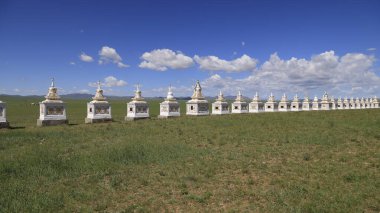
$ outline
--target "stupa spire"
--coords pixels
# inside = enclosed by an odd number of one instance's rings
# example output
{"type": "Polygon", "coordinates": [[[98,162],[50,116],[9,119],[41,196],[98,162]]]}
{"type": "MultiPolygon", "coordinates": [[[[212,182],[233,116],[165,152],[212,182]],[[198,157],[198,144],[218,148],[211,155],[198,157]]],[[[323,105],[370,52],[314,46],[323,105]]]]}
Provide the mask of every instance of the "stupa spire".
{"type": "Polygon", "coordinates": [[[101,83],[99,80],[97,83],[97,88],[95,96],[92,99],[95,101],[105,101],[106,99],[103,94],[103,90],[101,88],[101,83]]]}
{"type": "Polygon", "coordinates": [[[224,95],[223,94],[221,90],[220,89],[219,94],[216,100],[217,101],[225,101],[224,95]]]}
{"type": "Polygon", "coordinates": [[[259,96],[257,90],[253,99],[253,101],[259,101],[259,96]]]}
{"type": "Polygon", "coordinates": [[[199,80],[197,80],[192,97],[193,100],[197,100],[204,99],[203,95],[202,94],[202,90],[199,80]]]}
{"type": "Polygon", "coordinates": [[[49,88],[48,94],[45,96],[46,100],[60,100],[60,97],[57,92],[57,88],[55,87],[55,83],[54,78],[51,78],[51,86],[49,88]]]}
{"type": "Polygon", "coordinates": [[[134,99],[133,97],[132,100],[137,101],[139,101],[144,100],[144,99],[141,94],[140,85],[138,84],[137,83],[136,88],[134,99]]]}
{"type": "Polygon", "coordinates": [[[242,95],[240,90],[239,90],[236,98],[235,101],[244,101],[244,99],[242,95]]]}
{"type": "Polygon", "coordinates": [[[167,96],[165,100],[168,101],[172,101],[176,100],[173,94],[172,90],[172,86],[171,85],[168,87],[168,91],[167,96]]]}

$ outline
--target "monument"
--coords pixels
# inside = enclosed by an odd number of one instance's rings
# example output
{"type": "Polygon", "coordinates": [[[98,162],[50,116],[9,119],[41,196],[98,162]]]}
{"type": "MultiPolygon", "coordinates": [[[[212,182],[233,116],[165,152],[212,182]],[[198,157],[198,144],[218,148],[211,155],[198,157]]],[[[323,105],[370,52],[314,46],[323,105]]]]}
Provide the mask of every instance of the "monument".
{"type": "Polygon", "coordinates": [[[272,112],[277,111],[278,106],[276,102],[275,103],[275,98],[271,92],[270,96],[269,96],[267,101],[264,106],[265,106],[264,110],[266,111],[264,112],[272,112]]]}
{"type": "Polygon", "coordinates": [[[256,93],[250,104],[249,102],[249,113],[258,113],[264,111],[264,105],[260,100],[258,93],[256,91],[256,93]]]}
{"type": "Polygon", "coordinates": [[[332,104],[330,102],[329,97],[326,91],[325,91],[323,96],[322,97],[321,104],[321,108],[319,109],[324,110],[329,110],[333,107],[331,106],[332,104]]]}
{"type": "Polygon", "coordinates": [[[363,109],[367,108],[366,107],[365,104],[366,106],[364,97],[362,97],[360,101],[361,107],[363,109]]]}
{"type": "Polygon", "coordinates": [[[302,109],[302,104],[299,100],[297,93],[294,97],[292,102],[291,103],[291,111],[301,111],[302,109]]]}
{"type": "Polygon", "coordinates": [[[379,102],[376,96],[374,96],[372,104],[372,108],[379,108],[379,102]]]}
{"type": "Polygon", "coordinates": [[[9,128],[9,123],[6,118],[6,103],[1,101],[0,102],[0,129],[3,128],[9,128]]]}
{"type": "Polygon", "coordinates": [[[305,96],[303,101],[302,104],[302,109],[303,111],[307,111],[311,110],[312,106],[309,100],[309,97],[307,96],[305,96]]]}
{"type": "Polygon", "coordinates": [[[209,105],[207,99],[206,101],[202,94],[202,89],[198,80],[194,88],[194,92],[191,98],[191,100],[187,101],[186,106],[186,115],[200,116],[209,115],[209,105]]]}
{"type": "Polygon", "coordinates": [[[212,115],[218,115],[229,114],[229,106],[227,102],[226,102],[224,97],[222,91],[220,91],[218,96],[215,102],[213,103],[212,104],[212,115]]]}
{"type": "Polygon", "coordinates": [[[237,96],[235,100],[231,105],[231,112],[234,113],[238,114],[243,113],[248,113],[248,105],[246,101],[244,99],[240,91],[239,90],[237,96]]]}
{"type": "Polygon", "coordinates": [[[340,96],[337,101],[337,107],[335,108],[340,109],[344,109],[344,104],[340,96]]]}
{"type": "Polygon", "coordinates": [[[337,109],[337,105],[335,100],[333,96],[332,95],[330,100],[331,108],[332,110],[336,110],[337,109]]]}
{"type": "Polygon", "coordinates": [[[57,88],[55,86],[54,78],[52,78],[51,87],[50,85],[48,93],[45,97],[45,100],[39,103],[40,107],[40,115],[38,120],[37,118],[37,126],[48,126],[55,125],[68,124],[68,121],[66,117],[66,109],[65,104],[61,99],[57,92],[57,88]]]}
{"type": "Polygon", "coordinates": [[[92,101],[87,103],[87,116],[85,119],[85,123],[87,124],[92,123],[111,122],[112,120],[111,111],[111,107],[107,100],[106,99],[103,94],[103,90],[101,88],[101,84],[98,80],[98,85],[95,96],[94,96],[92,101]]]}
{"type": "Polygon", "coordinates": [[[278,111],[282,112],[286,112],[290,110],[290,105],[288,101],[287,96],[284,94],[286,93],[284,93],[278,105],[278,111]]]}
{"type": "Polygon", "coordinates": [[[371,104],[369,98],[366,98],[365,101],[365,108],[371,108],[371,104]]]}
{"type": "Polygon", "coordinates": [[[176,117],[180,116],[180,106],[176,99],[175,98],[172,91],[172,87],[170,86],[169,85],[167,96],[164,101],[160,103],[160,116],[159,114],[158,118],[169,118],[176,117]]]}
{"type": "Polygon", "coordinates": [[[312,110],[319,110],[320,108],[320,106],[319,101],[317,96],[315,96],[313,101],[312,104],[312,110]]]}
{"type": "Polygon", "coordinates": [[[355,108],[357,109],[361,109],[361,105],[360,100],[357,96],[355,103],[355,108]]]}
{"type": "Polygon", "coordinates": [[[349,102],[350,108],[351,109],[356,109],[356,105],[353,97],[351,97],[349,102]]]}
{"type": "Polygon", "coordinates": [[[144,99],[141,94],[141,91],[139,85],[137,85],[136,88],[135,95],[132,99],[132,101],[127,104],[127,116],[125,116],[125,121],[132,121],[140,119],[144,119],[149,118],[149,107],[147,103],[144,99]]]}
{"type": "Polygon", "coordinates": [[[347,97],[345,97],[343,101],[344,110],[345,109],[350,109],[350,105],[349,101],[347,97]]]}

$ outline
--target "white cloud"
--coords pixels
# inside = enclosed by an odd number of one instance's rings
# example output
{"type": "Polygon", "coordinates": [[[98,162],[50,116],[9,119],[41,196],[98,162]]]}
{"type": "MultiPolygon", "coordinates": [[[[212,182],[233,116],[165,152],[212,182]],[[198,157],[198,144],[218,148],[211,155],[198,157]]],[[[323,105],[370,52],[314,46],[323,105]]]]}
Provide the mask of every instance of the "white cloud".
{"type": "Polygon", "coordinates": [[[99,53],[100,58],[98,62],[100,64],[105,64],[110,63],[110,62],[115,64],[120,68],[125,68],[130,66],[128,65],[123,63],[122,60],[121,56],[119,55],[115,49],[107,46],[103,46],[99,52],[98,55],[99,53]]]}
{"type": "Polygon", "coordinates": [[[169,49],[156,49],[149,52],[145,52],[141,57],[141,59],[145,61],[140,63],[139,67],[141,68],[145,68],[160,71],[165,71],[168,69],[184,69],[189,67],[193,65],[193,63],[194,63],[192,58],[187,56],[180,52],[179,51],[175,52],[169,49]]]}
{"type": "Polygon", "coordinates": [[[71,61],[71,62],[68,63],[71,65],[76,65],[76,63],[71,61]]]}
{"type": "Polygon", "coordinates": [[[368,48],[367,51],[376,51],[376,48],[368,48]]]}
{"type": "Polygon", "coordinates": [[[83,52],[82,52],[80,56],[79,57],[81,61],[88,62],[92,62],[93,60],[93,58],[92,57],[88,55],[83,52]]]}
{"type": "Polygon", "coordinates": [[[245,46],[245,42],[243,40],[241,43],[242,46],[245,46]]]}
{"type": "Polygon", "coordinates": [[[256,66],[258,62],[257,59],[252,58],[249,56],[244,54],[239,58],[237,58],[231,61],[224,60],[219,58],[215,56],[210,56],[200,57],[197,55],[194,56],[194,60],[200,65],[200,69],[211,71],[220,71],[233,72],[252,71],[256,66]]]}
{"type": "Polygon", "coordinates": [[[380,76],[376,75],[373,69],[375,60],[374,56],[358,53],[348,53],[341,57],[337,56],[334,51],[329,51],[313,56],[310,60],[304,59],[291,58],[287,60],[282,59],[275,53],[270,56],[269,60],[265,62],[254,72],[245,78],[235,79],[228,77],[222,77],[216,74],[206,79],[202,82],[203,86],[213,94],[221,89],[229,94],[235,94],[238,89],[244,91],[251,96],[257,91],[267,95],[272,91],[278,95],[284,92],[292,94],[296,93],[311,96],[318,95],[325,90],[337,97],[346,95],[363,96],[375,95],[380,89],[380,76]]]}
{"type": "MultiPolygon", "coordinates": [[[[105,87],[119,87],[126,86],[127,84],[127,82],[123,80],[119,80],[115,77],[113,76],[109,76],[105,78],[103,82],[101,82],[101,85],[105,87]]],[[[92,82],[88,83],[88,86],[93,87],[97,87],[97,82],[92,82]]]]}

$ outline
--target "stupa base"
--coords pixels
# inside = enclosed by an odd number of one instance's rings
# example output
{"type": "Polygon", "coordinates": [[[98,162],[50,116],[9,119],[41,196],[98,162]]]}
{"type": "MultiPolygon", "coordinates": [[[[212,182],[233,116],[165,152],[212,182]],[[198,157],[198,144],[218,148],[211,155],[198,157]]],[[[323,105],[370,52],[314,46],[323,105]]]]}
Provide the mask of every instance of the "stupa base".
{"type": "Polygon", "coordinates": [[[149,119],[149,117],[128,117],[126,116],[124,120],[127,121],[132,121],[145,119],[149,119]]]}
{"type": "Polygon", "coordinates": [[[181,116],[175,115],[158,115],[157,118],[160,119],[170,119],[179,117],[181,116]]]}
{"type": "Polygon", "coordinates": [[[3,128],[9,128],[10,126],[9,127],[9,122],[0,122],[0,129],[3,128]]]}
{"type": "Polygon", "coordinates": [[[102,123],[113,122],[113,119],[111,118],[85,118],[85,123],[87,124],[98,123],[102,123]]]}
{"type": "Polygon", "coordinates": [[[37,119],[37,126],[41,127],[44,126],[49,126],[64,125],[68,124],[68,120],[67,119],[63,120],[43,120],[37,119]]]}
{"type": "Polygon", "coordinates": [[[227,115],[232,113],[228,112],[223,112],[221,113],[211,113],[212,116],[217,115],[227,115]]]}

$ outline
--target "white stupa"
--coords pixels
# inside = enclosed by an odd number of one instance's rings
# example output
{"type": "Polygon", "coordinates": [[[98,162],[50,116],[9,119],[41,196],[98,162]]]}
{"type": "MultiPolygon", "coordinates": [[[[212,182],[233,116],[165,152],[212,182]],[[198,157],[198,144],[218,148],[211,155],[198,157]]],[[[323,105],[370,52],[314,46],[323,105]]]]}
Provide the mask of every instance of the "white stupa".
{"type": "Polygon", "coordinates": [[[355,103],[355,108],[357,109],[361,109],[361,105],[360,100],[357,96],[355,103]]]}
{"type": "Polygon", "coordinates": [[[337,105],[336,101],[332,95],[330,99],[331,108],[332,110],[336,110],[337,109],[337,105]]]}
{"type": "Polygon", "coordinates": [[[321,104],[321,108],[319,109],[324,110],[329,110],[333,107],[330,105],[332,105],[329,99],[328,93],[325,91],[323,96],[322,97],[321,104]]]}
{"type": "Polygon", "coordinates": [[[186,115],[193,115],[198,116],[209,115],[209,105],[207,99],[206,101],[202,94],[202,89],[200,84],[198,80],[194,88],[194,92],[191,98],[193,98],[191,100],[187,101],[186,106],[186,115]]]}
{"type": "Polygon", "coordinates": [[[366,97],[365,102],[365,108],[371,108],[371,104],[368,97],[367,99],[366,97]]]}
{"type": "Polygon", "coordinates": [[[265,112],[272,112],[277,111],[278,105],[276,101],[275,102],[275,98],[272,93],[271,93],[269,97],[268,98],[267,102],[265,103],[264,108],[265,112]]]}
{"type": "Polygon", "coordinates": [[[139,85],[137,85],[136,88],[135,95],[132,99],[132,101],[127,104],[127,116],[125,116],[125,121],[133,121],[135,120],[149,118],[149,107],[147,103],[144,99],[141,94],[141,91],[139,85]]]}
{"type": "Polygon", "coordinates": [[[263,112],[264,110],[264,105],[260,100],[258,93],[256,91],[256,93],[253,99],[252,98],[252,102],[249,103],[249,113],[256,113],[263,112]]]}
{"type": "Polygon", "coordinates": [[[66,115],[66,109],[65,104],[61,99],[57,92],[57,88],[55,86],[54,78],[52,78],[51,86],[49,87],[49,91],[47,95],[45,96],[45,100],[39,103],[40,105],[40,115],[38,120],[37,118],[37,126],[48,126],[53,125],[68,124],[68,121],[66,115]]]}
{"type": "Polygon", "coordinates": [[[1,101],[0,102],[0,128],[9,128],[9,123],[6,118],[6,103],[1,101]]]}
{"type": "Polygon", "coordinates": [[[278,111],[282,112],[286,112],[290,110],[290,103],[289,103],[286,95],[284,94],[286,93],[284,93],[278,105],[278,111]]]}
{"type": "Polygon", "coordinates": [[[215,102],[213,103],[212,104],[212,115],[219,115],[226,114],[230,114],[229,110],[229,106],[224,97],[222,91],[220,91],[218,96],[215,102]]]}
{"type": "Polygon", "coordinates": [[[85,119],[85,123],[94,123],[107,122],[111,122],[112,120],[111,111],[111,107],[107,100],[106,99],[103,94],[103,90],[101,89],[101,85],[100,81],[98,81],[98,85],[95,96],[94,96],[92,101],[87,103],[87,116],[85,119]]]}
{"type": "Polygon", "coordinates": [[[292,102],[291,103],[291,111],[301,111],[302,109],[302,104],[299,100],[297,93],[294,97],[292,102]]]}
{"type": "Polygon", "coordinates": [[[337,103],[336,108],[339,109],[344,109],[344,104],[341,97],[339,97],[337,101],[337,103]]]}
{"type": "Polygon", "coordinates": [[[319,100],[317,96],[315,96],[312,103],[312,110],[319,110],[320,109],[320,105],[319,100]]]}
{"type": "Polygon", "coordinates": [[[167,96],[164,101],[160,103],[160,115],[157,117],[162,118],[180,117],[180,106],[176,99],[175,98],[172,91],[172,87],[170,86],[169,85],[167,96]]]}
{"type": "Polygon", "coordinates": [[[309,100],[309,97],[307,96],[305,96],[303,101],[302,104],[302,110],[304,111],[308,111],[312,109],[312,105],[309,100]]]}
{"type": "Polygon", "coordinates": [[[350,109],[356,109],[356,105],[355,101],[353,97],[351,97],[349,103],[350,109]]]}
{"type": "Polygon", "coordinates": [[[231,105],[231,112],[234,113],[248,113],[248,104],[244,99],[240,91],[239,90],[237,96],[235,100],[231,105]]]}
{"type": "Polygon", "coordinates": [[[365,100],[363,96],[360,101],[361,107],[363,109],[367,108],[366,107],[365,104],[365,100]]]}
{"type": "Polygon", "coordinates": [[[350,105],[349,101],[347,97],[345,97],[343,101],[344,110],[345,109],[350,109],[350,105]]]}
{"type": "Polygon", "coordinates": [[[375,95],[372,102],[372,108],[379,108],[379,101],[375,95]]]}

